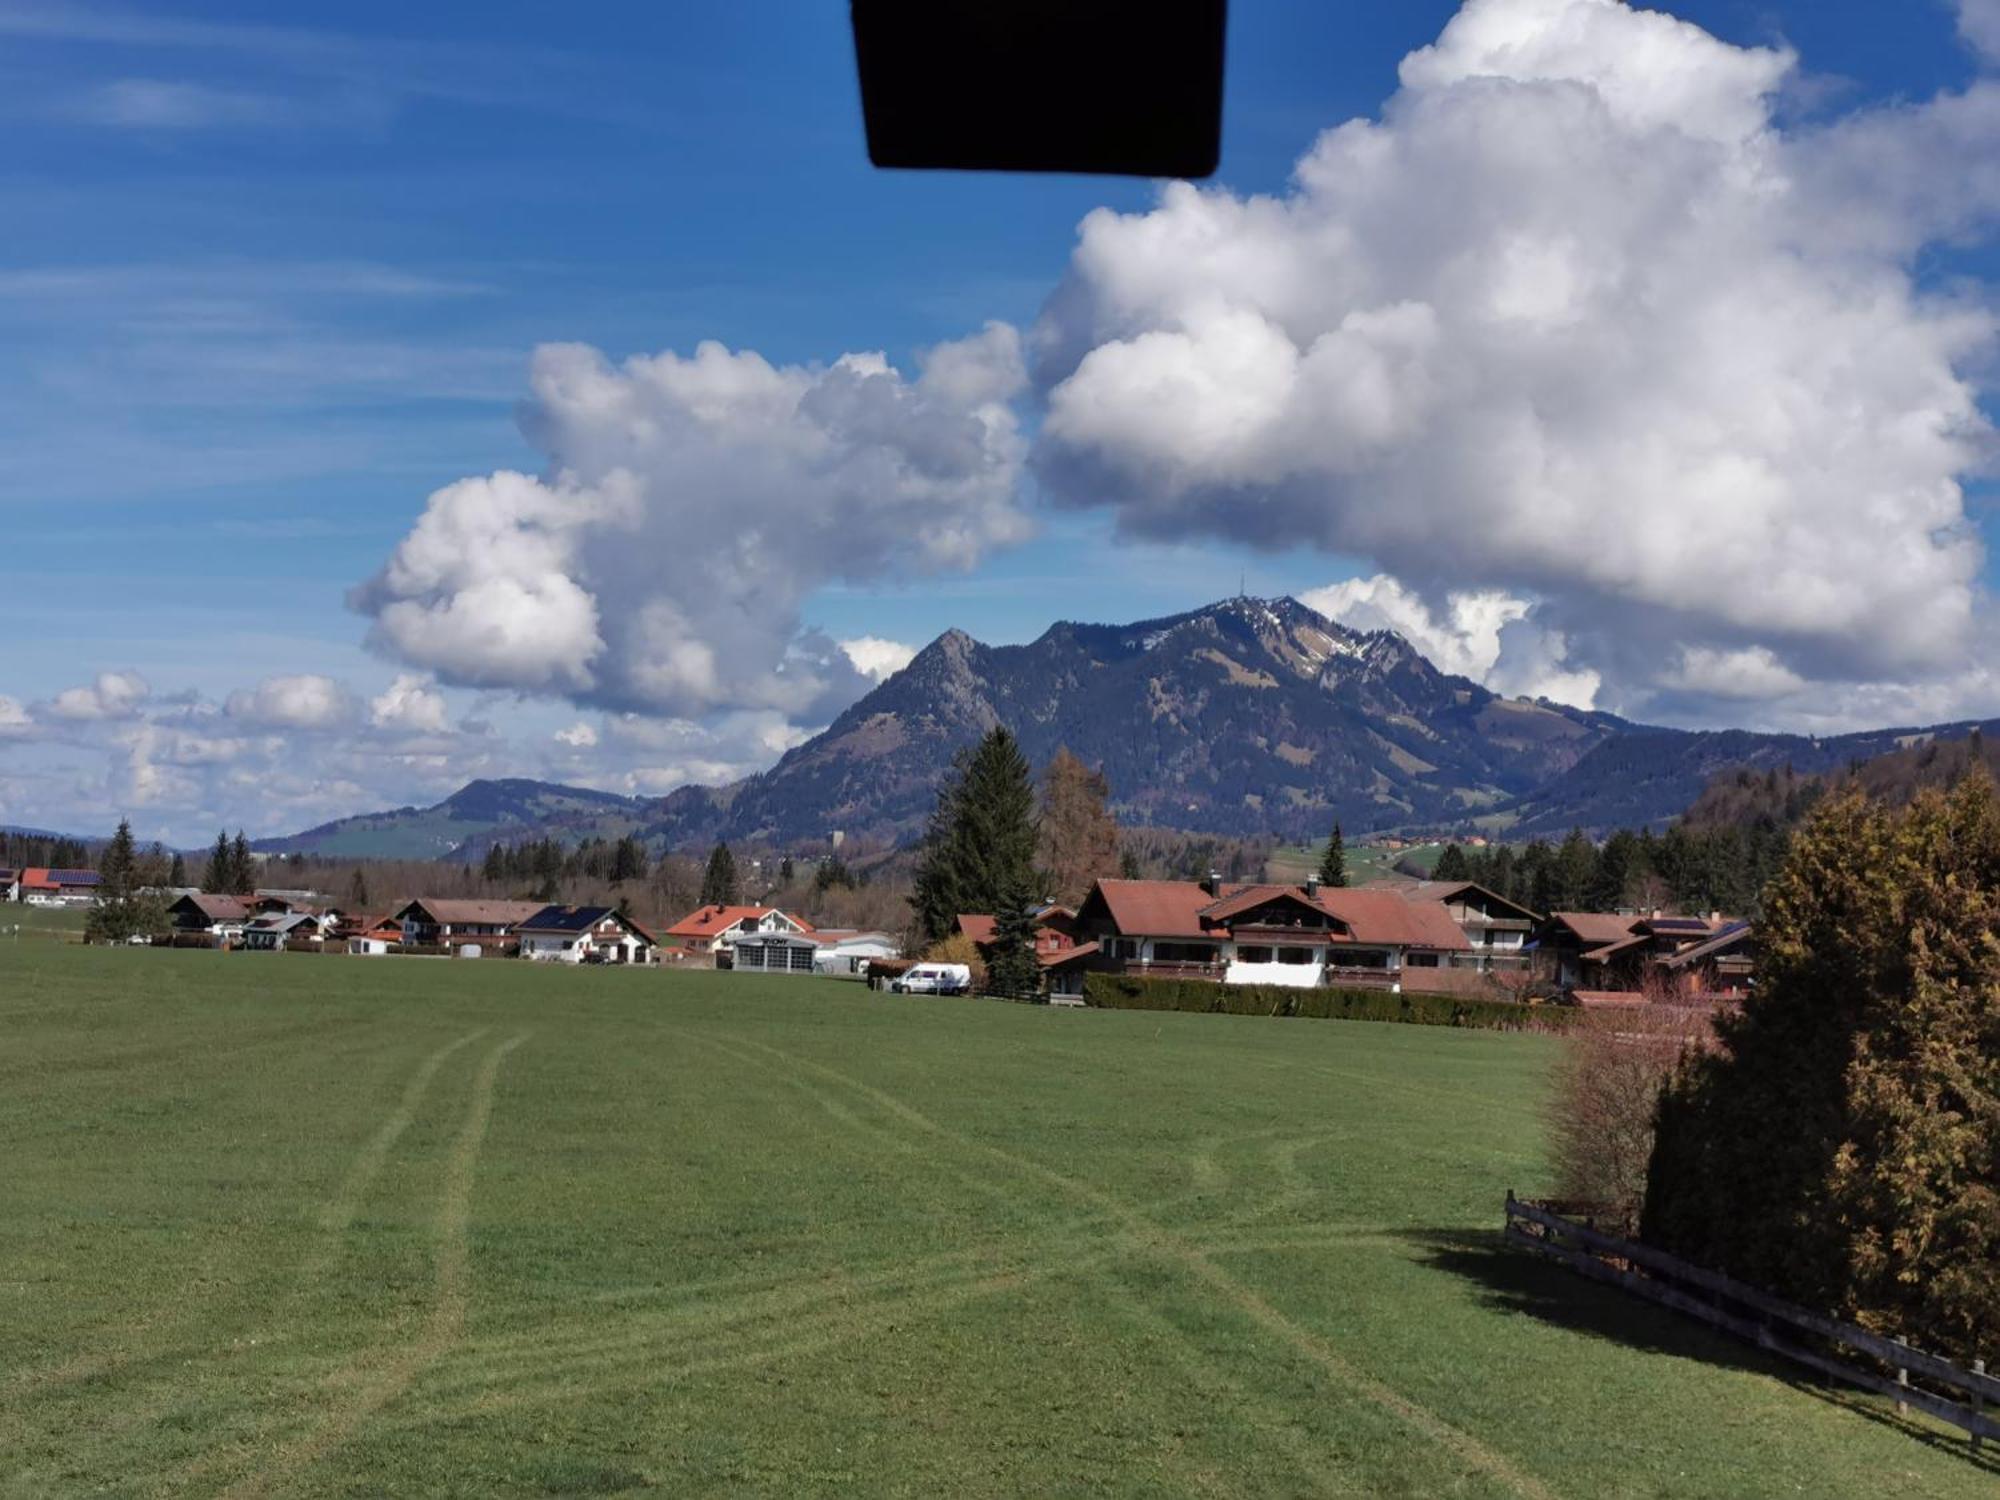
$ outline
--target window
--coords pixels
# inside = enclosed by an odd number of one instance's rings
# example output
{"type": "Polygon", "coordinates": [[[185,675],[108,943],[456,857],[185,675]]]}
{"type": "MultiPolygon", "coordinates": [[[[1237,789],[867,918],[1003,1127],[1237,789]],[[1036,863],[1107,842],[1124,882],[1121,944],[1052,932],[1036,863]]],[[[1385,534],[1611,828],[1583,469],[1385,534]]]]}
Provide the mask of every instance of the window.
{"type": "Polygon", "coordinates": [[[1273,962],[1273,950],[1266,946],[1243,946],[1238,948],[1237,955],[1239,961],[1246,964],[1267,964],[1273,962]]]}
{"type": "Polygon", "coordinates": [[[1294,965],[1305,965],[1314,962],[1314,953],[1312,949],[1300,947],[1285,947],[1278,950],[1278,960],[1281,964],[1294,965]]]}

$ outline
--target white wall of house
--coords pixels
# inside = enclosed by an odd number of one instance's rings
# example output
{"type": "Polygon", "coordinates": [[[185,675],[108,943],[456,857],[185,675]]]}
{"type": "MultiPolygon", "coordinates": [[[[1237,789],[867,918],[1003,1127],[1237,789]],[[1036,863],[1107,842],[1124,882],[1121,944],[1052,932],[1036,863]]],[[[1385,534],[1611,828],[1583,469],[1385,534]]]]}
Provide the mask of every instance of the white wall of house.
{"type": "Polygon", "coordinates": [[[588,935],[541,935],[523,934],[520,946],[521,956],[530,960],[580,963],[587,952],[588,935]]]}
{"type": "Polygon", "coordinates": [[[356,937],[349,939],[347,951],[352,955],[367,956],[385,956],[389,950],[388,940],[379,938],[356,937]]]}
{"type": "Polygon", "coordinates": [[[1275,962],[1261,963],[1229,962],[1223,980],[1233,985],[1272,985],[1296,987],[1316,987],[1323,982],[1326,967],[1316,959],[1310,963],[1289,963],[1275,962]]]}

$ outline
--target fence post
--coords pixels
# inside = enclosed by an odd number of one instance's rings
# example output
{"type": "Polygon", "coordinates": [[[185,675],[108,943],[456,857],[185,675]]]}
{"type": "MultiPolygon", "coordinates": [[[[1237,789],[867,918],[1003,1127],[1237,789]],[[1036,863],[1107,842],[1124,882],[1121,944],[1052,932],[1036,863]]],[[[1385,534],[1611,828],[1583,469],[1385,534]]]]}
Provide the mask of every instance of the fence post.
{"type": "MultiPolygon", "coordinates": [[[[1983,1390],[1975,1389],[1973,1393],[1973,1401],[1974,1429],[1971,1435],[1971,1448],[1974,1454],[1980,1453],[1982,1442],[1982,1435],[1978,1429],[1978,1423],[1983,1416],[1985,1399],[1983,1390]]],[[[1983,1358],[1972,1361],[1972,1370],[1975,1375],[1983,1377],[1986,1372],[1986,1364],[1983,1358]]]]}
{"type": "MultiPolygon", "coordinates": [[[[1899,1388],[1907,1389],[1909,1382],[1908,1368],[1899,1367],[1896,1372],[1896,1382],[1899,1388]]],[[[1908,1412],[1908,1402],[1899,1396],[1896,1405],[1898,1415],[1907,1416],[1908,1412]]],[[[1906,1340],[1900,1337],[1892,1338],[1893,1343],[1902,1346],[1906,1344],[1906,1340]]]]}

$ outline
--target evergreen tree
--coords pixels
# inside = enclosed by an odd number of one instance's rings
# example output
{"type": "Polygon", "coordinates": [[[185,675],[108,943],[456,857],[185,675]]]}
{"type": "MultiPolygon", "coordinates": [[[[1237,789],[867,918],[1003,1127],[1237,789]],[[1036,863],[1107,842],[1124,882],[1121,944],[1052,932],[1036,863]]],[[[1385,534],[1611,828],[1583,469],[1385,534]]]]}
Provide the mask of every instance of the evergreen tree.
{"type": "Polygon", "coordinates": [[[1345,887],[1348,883],[1345,864],[1343,835],[1340,823],[1336,821],[1323,851],[1318,871],[1319,884],[1328,887],[1345,887]]]}
{"type": "Polygon", "coordinates": [[[86,941],[120,943],[130,937],[148,935],[164,927],[164,907],[155,894],[142,890],[139,881],[139,860],[128,820],[121,820],[116,832],[99,857],[98,870],[100,881],[97,899],[86,919],[86,941]]]}
{"type": "Polygon", "coordinates": [[[988,961],[987,991],[1014,1000],[1036,1000],[1042,998],[1042,972],[1034,951],[1038,907],[1033,888],[1019,875],[995,907],[995,934],[988,961]]]}
{"type": "Polygon", "coordinates": [[[1043,773],[1040,809],[1039,856],[1051,900],[1073,907],[1082,901],[1097,879],[1113,875],[1119,870],[1119,828],[1106,806],[1110,788],[1102,774],[1089,768],[1066,748],[1059,748],[1043,773]]]}
{"type": "Polygon", "coordinates": [[[180,852],[175,852],[172,856],[166,883],[171,887],[179,889],[186,886],[188,878],[185,862],[180,852]]]}
{"type": "Polygon", "coordinates": [[[1824,800],[1792,838],[1786,861],[1762,898],[1760,981],[1739,1016],[1722,1025],[1720,1050],[1689,1058],[1662,1097],[1642,1232],[1650,1242],[1795,1300],[1962,1359],[1990,1350],[2000,1330],[2000,1117],[2000,818],[1990,781],[1981,774],[1948,793],[1926,790],[1899,819],[1848,790],[1824,800]]]}
{"type": "Polygon", "coordinates": [[[1591,910],[1600,885],[1600,868],[1597,849],[1580,829],[1572,829],[1555,852],[1551,873],[1551,905],[1542,910],[1591,910]]]}
{"type": "Polygon", "coordinates": [[[503,884],[509,877],[509,866],[507,846],[497,843],[489,847],[482,865],[482,878],[490,884],[503,884]]]}
{"type": "Polygon", "coordinates": [[[815,896],[824,895],[826,891],[837,886],[853,889],[855,881],[845,862],[835,855],[821,862],[816,869],[812,887],[815,896]]]}
{"type": "Polygon", "coordinates": [[[946,937],[959,913],[999,914],[1002,907],[1017,891],[1037,892],[1034,864],[1037,839],[1034,795],[1027,763],[1010,731],[997,726],[975,747],[956,759],[929,823],[910,899],[919,948],[946,937]]]}
{"type": "Polygon", "coordinates": [[[701,893],[701,904],[726,906],[738,904],[740,900],[740,886],[735,858],[726,843],[718,843],[711,851],[704,876],[701,893]]]}
{"type": "Polygon", "coordinates": [[[796,871],[794,862],[791,856],[787,855],[782,858],[779,869],[779,884],[786,886],[790,885],[796,877],[796,871]]]}
{"type": "Polygon", "coordinates": [[[366,913],[370,904],[369,890],[363,869],[357,866],[351,875],[348,898],[352,914],[366,913]]]}
{"type": "Polygon", "coordinates": [[[1613,833],[1606,841],[1598,856],[1594,883],[1588,899],[1588,910],[1613,913],[1628,902],[1628,893],[1645,868],[1643,851],[1638,837],[1629,831],[1621,829],[1613,833]]]}
{"type": "Polygon", "coordinates": [[[610,880],[615,884],[644,879],[647,872],[645,855],[643,849],[634,838],[628,835],[620,838],[613,850],[610,865],[610,880]]]}
{"type": "Polygon", "coordinates": [[[231,894],[236,890],[232,870],[232,850],[226,831],[219,831],[216,842],[208,857],[201,883],[202,892],[213,894],[231,894]]]}
{"type": "Polygon", "coordinates": [[[1463,882],[1473,880],[1472,867],[1465,854],[1458,844],[1452,843],[1445,848],[1434,868],[1432,878],[1439,881],[1463,882]]]}
{"type": "Polygon", "coordinates": [[[1559,903],[1554,854],[1546,842],[1537,839],[1529,841],[1518,857],[1517,888],[1521,894],[1515,898],[1538,912],[1547,913],[1564,908],[1559,903]]]}
{"type": "Polygon", "coordinates": [[[251,894],[255,887],[257,867],[244,832],[240,828],[230,846],[229,868],[232,881],[231,890],[237,894],[251,894]]]}
{"type": "Polygon", "coordinates": [[[98,869],[100,880],[98,893],[101,900],[121,900],[130,895],[134,884],[137,862],[137,850],[128,820],[122,818],[113,837],[99,858],[98,869]]]}
{"type": "Polygon", "coordinates": [[[1119,860],[1119,878],[1130,880],[1140,879],[1143,875],[1143,868],[1136,854],[1131,849],[1126,849],[1121,852],[1119,860]]]}

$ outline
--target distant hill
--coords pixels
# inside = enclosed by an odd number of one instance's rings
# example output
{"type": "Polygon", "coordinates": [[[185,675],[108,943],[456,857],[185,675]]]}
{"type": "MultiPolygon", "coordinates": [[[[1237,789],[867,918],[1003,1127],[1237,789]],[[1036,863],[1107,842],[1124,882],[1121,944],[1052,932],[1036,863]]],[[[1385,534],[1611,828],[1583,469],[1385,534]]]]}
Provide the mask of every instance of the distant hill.
{"type": "Polygon", "coordinates": [[[429,859],[474,856],[496,838],[529,838],[553,834],[573,841],[610,826],[613,837],[632,828],[646,804],[639,799],[528,779],[474,780],[441,802],[428,808],[408,807],[336,820],[294,835],[252,841],[254,851],[273,854],[308,853],[334,857],[384,859],[429,859]]]}
{"type": "Polygon", "coordinates": [[[1683,820],[1689,828],[1748,827],[1764,821],[1785,828],[1797,822],[1827,793],[1854,784],[1872,798],[1896,807],[1908,803],[1921,789],[1949,787],[1961,779],[1976,761],[2000,779],[2000,720],[1898,736],[1907,743],[1864,760],[1850,758],[1831,771],[1803,774],[1795,767],[1756,769],[1741,767],[1714,777],[1689,807],[1683,820]]]}
{"type": "MultiPolygon", "coordinates": [[[[1606,740],[1566,771],[1504,811],[1506,838],[1559,837],[1574,826],[1599,834],[1615,828],[1661,828],[1684,813],[1692,820],[1712,816],[1701,801],[1719,781],[1732,784],[1790,770],[1795,778],[1818,778],[1885,757],[1896,765],[1922,759],[1932,741],[1963,740],[1979,725],[1969,721],[1926,729],[1887,729],[1820,738],[1736,730],[1699,732],[1641,729],[1606,740]]],[[[2000,731],[2000,721],[1988,721],[1987,739],[2000,731]]]]}

